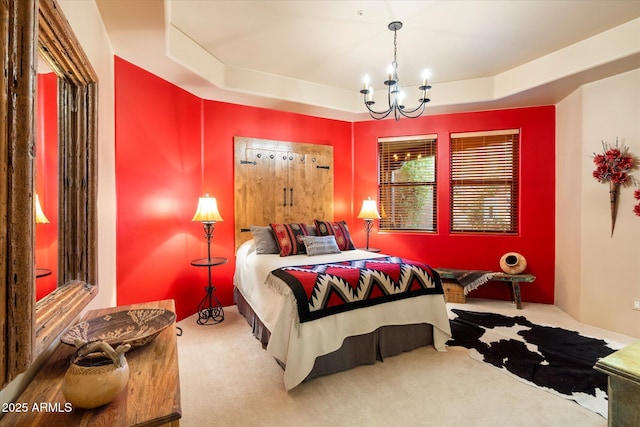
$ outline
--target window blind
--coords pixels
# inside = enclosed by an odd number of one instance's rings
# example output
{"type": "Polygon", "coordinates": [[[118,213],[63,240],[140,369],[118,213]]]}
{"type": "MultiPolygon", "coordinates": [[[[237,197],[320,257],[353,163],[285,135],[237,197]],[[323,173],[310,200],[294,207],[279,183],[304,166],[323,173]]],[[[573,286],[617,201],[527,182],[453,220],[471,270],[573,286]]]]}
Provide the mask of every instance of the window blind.
{"type": "Polygon", "coordinates": [[[483,133],[451,135],[450,166],[450,224],[451,232],[496,233],[516,234],[518,230],[519,152],[519,131],[483,133]]]}
{"type": "Polygon", "coordinates": [[[436,138],[430,136],[388,140],[382,139],[378,141],[379,173],[379,194],[380,230],[436,231],[436,138]]]}

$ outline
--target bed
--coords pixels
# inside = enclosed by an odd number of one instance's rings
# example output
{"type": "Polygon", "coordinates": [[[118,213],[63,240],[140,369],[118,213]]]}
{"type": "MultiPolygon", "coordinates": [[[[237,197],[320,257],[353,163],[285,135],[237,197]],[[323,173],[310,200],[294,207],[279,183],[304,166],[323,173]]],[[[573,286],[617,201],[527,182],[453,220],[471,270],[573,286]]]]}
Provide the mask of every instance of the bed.
{"type": "Polygon", "coordinates": [[[236,269],[234,277],[234,297],[240,313],[245,317],[251,326],[254,334],[284,369],[284,385],[288,391],[308,379],[348,369],[361,364],[370,364],[389,356],[431,344],[439,351],[446,351],[445,343],[451,335],[444,297],[439,277],[436,272],[433,288],[427,292],[361,307],[346,311],[338,310],[331,314],[309,319],[301,318],[300,303],[296,301],[296,294],[284,283],[282,272],[279,277],[275,272],[284,270],[293,271],[305,266],[315,268],[320,265],[352,262],[357,263],[381,264],[391,261],[389,255],[372,253],[362,250],[344,250],[334,253],[311,256],[306,253],[292,254],[288,256],[272,253],[258,253],[255,239],[250,239],[238,248],[236,256],[236,269]]]}

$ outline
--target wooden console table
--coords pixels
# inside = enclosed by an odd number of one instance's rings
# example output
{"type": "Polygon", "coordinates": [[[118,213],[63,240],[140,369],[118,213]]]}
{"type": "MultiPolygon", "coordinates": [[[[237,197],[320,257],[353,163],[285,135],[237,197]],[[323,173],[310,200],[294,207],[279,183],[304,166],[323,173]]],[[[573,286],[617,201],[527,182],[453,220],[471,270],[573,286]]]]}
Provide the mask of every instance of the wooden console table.
{"type": "Polygon", "coordinates": [[[608,375],[608,426],[640,426],[640,340],[599,360],[595,365],[595,369],[608,375]]]}
{"type": "MultiPolygon", "coordinates": [[[[509,288],[513,302],[516,304],[517,309],[522,309],[522,304],[520,287],[520,283],[530,283],[535,281],[536,277],[530,274],[509,274],[501,272],[496,272],[494,276],[487,281],[499,281],[504,282],[509,288]]],[[[453,272],[456,269],[436,268],[436,270],[442,279],[455,280],[455,276],[453,272]]]]}
{"type": "MultiPolygon", "coordinates": [[[[75,408],[65,401],[62,391],[63,378],[75,349],[71,346],[60,343],[21,396],[12,405],[7,405],[4,415],[0,420],[0,426],[166,426],[177,427],[181,416],[176,327],[174,323],[145,346],[131,350],[125,355],[130,369],[130,376],[127,386],[116,399],[104,406],[90,410],[75,408]]],[[[175,311],[175,305],[173,300],[162,301],[88,311],[82,320],[128,309],[157,308],[175,311]]]]}

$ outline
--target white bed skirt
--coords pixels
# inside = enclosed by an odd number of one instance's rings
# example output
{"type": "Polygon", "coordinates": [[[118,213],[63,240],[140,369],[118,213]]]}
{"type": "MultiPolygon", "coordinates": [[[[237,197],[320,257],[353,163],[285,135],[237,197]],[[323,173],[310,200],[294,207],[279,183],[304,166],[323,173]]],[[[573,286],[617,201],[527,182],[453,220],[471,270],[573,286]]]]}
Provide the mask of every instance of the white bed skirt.
{"type": "MultiPolygon", "coordinates": [[[[385,358],[428,345],[433,343],[433,326],[425,324],[417,325],[393,325],[381,327],[370,333],[346,338],[339,349],[326,355],[317,357],[311,371],[304,380],[335,373],[353,368],[360,365],[372,364],[385,358]]],[[[268,344],[271,333],[263,324],[238,290],[234,287],[234,298],[239,311],[245,318],[252,328],[253,334],[265,348],[268,344]]],[[[286,368],[284,363],[276,359],[282,368],[286,368]]]]}

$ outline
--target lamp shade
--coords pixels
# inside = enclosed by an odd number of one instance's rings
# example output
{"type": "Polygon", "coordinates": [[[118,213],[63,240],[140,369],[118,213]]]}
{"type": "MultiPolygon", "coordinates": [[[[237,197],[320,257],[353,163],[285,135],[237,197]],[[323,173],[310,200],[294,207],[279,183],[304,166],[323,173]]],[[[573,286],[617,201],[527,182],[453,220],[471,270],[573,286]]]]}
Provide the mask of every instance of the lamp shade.
{"type": "Polygon", "coordinates": [[[369,198],[363,201],[362,207],[360,212],[356,218],[363,219],[379,219],[380,216],[377,210],[376,201],[369,198]]]}
{"type": "Polygon", "coordinates": [[[49,221],[45,215],[42,208],[40,203],[38,194],[35,194],[35,201],[34,199],[35,207],[35,220],[36,224],[47,224],[50,222],[49,221]]]}
{"type": "Polygon", "coordinates": [[[223,220],[218,210],[217,203],[216,199],[211,197],[207,193],[204,197],[200,197],[197,209],[192,221],[197,222],[209,223],[222,222],[223,220]]]}

